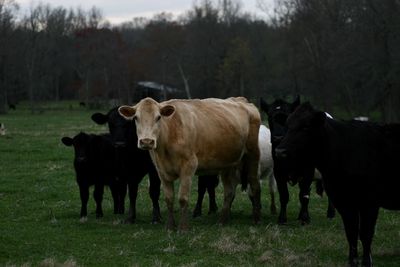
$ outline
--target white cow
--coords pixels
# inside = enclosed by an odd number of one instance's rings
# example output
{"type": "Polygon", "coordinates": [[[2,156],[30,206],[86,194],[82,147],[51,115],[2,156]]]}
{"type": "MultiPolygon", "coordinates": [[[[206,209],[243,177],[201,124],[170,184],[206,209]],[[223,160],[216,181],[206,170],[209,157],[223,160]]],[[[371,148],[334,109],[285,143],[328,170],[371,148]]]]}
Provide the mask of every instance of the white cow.
{"type": "Polygon", "coordinates": [[[270,206],[270,210],[272,214],[276,214],[275,193],[277,191],[277,187],[274,175],[273,174],[273,167],[272,148],[270,135],[271,135],[269,128],[263,125],[260,125],[259,134],[259,146],[260,152],[259,171],[259,175],[260,179],[267,177],[269,186],[269,191],[271,203],[270,206]]]}

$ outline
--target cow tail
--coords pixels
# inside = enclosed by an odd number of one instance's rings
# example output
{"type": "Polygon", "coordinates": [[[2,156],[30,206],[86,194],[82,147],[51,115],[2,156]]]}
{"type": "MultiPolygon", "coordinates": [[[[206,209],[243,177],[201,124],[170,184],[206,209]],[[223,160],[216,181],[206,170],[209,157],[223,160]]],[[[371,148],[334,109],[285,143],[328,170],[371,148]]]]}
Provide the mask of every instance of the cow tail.
{"type": "Polygon", "coordinates": [[[322,197],[323,195],[324,190],[322,180],[320,179],[316,181],[316,193],[320,196],[322,197]]]}
{"type": "Polygon", "coordinates": [[[246,191],[247,190],[248,182],[248,167],[246,163],[246,160],[243,160],[244,164],[242,164],[242,169],[241,167],[240,175],[241,187],[242,191],[246,191]]]}

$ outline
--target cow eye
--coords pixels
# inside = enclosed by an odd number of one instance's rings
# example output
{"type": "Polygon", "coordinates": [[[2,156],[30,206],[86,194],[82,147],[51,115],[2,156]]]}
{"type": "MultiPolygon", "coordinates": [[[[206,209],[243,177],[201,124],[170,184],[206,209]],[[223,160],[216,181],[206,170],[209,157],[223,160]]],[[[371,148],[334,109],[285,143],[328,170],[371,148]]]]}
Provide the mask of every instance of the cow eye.
{"type": "Polygon", "coordinates": [[[156,116],[156,122],[157,122],[161,119],[161,115],[157,115],[159,116],[156,116]]]}
{"type": "Polygon", "coordinates": [[[133,115],[133,120],[137,121],[138,119],[139,118],[135,115],[134,117],[133,115]]]}

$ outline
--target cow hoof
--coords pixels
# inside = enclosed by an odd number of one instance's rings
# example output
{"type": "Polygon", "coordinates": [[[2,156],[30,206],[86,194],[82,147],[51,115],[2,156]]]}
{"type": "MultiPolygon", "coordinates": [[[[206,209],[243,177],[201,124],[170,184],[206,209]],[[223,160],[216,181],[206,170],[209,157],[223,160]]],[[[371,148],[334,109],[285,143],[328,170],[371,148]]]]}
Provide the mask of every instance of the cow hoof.
{"type": "Polygon", "coordinates": [[[124,224],[134,224],[135,223],[135,219],[131,218],[128,218],[124,220],[124,224]]]}
{"type": "Polygon", "coordinates": [[[217,213],[216,209],[214,212],[214,210],[210,210],[208,213],[208,215],[216,214],[217,213]]]}
{"type": "Polygon", "coordinates": [[[193,216],[192,214],[193,218],[200,217],[202,214],[201,209],[199,210],[200,209],[195,209],[193,212],[193,216]]]}
{"type": "Polygon", "coordinates": [[[270,212],[272,215],[276,215],[277,214],[277,210],[275,206],[271,206],[270,211],[270,212]]]}
{"type": "Polygon", "coordinates": [[[179,233],[187,233],[189,231],[189,227],[186,223],[185,225],[179,225],[178,230],[179,233]]]}
{"type": "Polygon", "coordinates": [[[308,220],[301,220],[301,225],[304,226],[310,224],[310,221],[308,220]]]}
{"type": "Polygon", "coordinates": [[[310,215],[309,217],[308,213],[304,213],[306,214],[299,214],[298,219],[299,220],[301,221],[301,225],[306,225],[310,223],[310,215]]]}
{"type": "Polygon", "coordinates": [[[86,217],[81,217],[79,221],[80,223],[84,223],[87,222],[88,218],[86,217]]]}
{"type": "Polygon", "coordinates": [[[219,208],[215,205],[216,206],[213,205],[211,206],[210,207],[208,213],[208,215],[217,213],[218,209],[219,208]]]}
{"type": "Polygon", "coordinates": [[[222,215],[219,220],[219,224],[222,225],[226,225],[228,221],[229,216],[225,215],[222,215]]]}
{"type": "Polygon", "coordinates": [[[168,223],[166,229],[167,227],[167,231],[175,231],[176,227],[176,225],[172,224],[174,225],[170,225],[168,223]]]}
{"type": "Polygon", "coordinates": [[[348,266],[351,267],[358,267],[359,265],[358,266],[358,261],[356,260],[353,261],[348,263],[348,266]]]}
{"type": "Polygon", "coordinates": [[[335,216],[335,212],[328,212],[327,215],[328,220],[329,219],[333,219],[335,216]]]}
{"type": "Polygon", "coordinates": [[[157,224],[161,223],[161,219],[159,218],[153,218],[151,223],[154,225],[157,224]]]}
{"type": "Polygon", "coordinates": [[[113,212],[115,213],[113,214],[124,214],[124,210],[117,210],[113,212]]]}
{"type": "Polygon", "coordinates": [[[278,218],[278,224],[281,225],[286,225],[287,223],[287,219],[285,218],[278,218]]]}

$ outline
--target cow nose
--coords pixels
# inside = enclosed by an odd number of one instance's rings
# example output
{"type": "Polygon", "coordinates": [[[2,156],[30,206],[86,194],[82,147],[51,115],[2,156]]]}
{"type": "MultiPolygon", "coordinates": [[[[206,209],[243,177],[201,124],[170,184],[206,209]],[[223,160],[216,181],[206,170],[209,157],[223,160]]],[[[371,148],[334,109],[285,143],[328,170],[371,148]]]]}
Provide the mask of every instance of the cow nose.
{"type": "Polygon", "coordinates": [[[80,156],[76,158],[77,160],[77,162],[81,162],[81,163],[86,161],[86,158],[84,156],[80,156]]]}
{"type": "Polygon", "coordinates": [[[124,142],[115,142],[114,145],[115,148],[122,148],[126,146],[126,143],[124,142]]]}
{"type": "Polygon", "coordinates": [[[274,142],[280,142],[283,138],[283,136],[274,136],[272,137],[274,142]]]}
{"type": "Polygon", "coordinates": [[[275,152],[276,157],[282,159],[287,158],[287,150],[283,148],[277,148],[276,147],[275,152]]]}
{"type": "Polygon", "coordinates": [[[142,139],[140,139],[139,142],[140,148],[145,149],[151,149],[153,148],[155,143],[154,139],[146,138],[142,139]]]}

